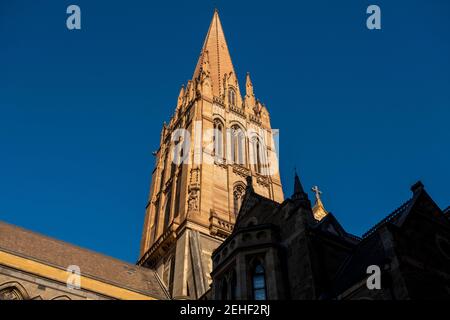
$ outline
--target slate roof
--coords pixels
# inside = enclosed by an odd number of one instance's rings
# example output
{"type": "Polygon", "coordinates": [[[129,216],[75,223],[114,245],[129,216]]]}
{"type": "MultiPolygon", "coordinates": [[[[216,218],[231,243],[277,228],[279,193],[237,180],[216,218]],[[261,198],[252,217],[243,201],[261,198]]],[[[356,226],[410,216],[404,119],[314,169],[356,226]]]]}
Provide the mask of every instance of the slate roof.
{"type": "Polygon", "coordinates": [[[387,257],[378,231],[384,226],[388,224],[398,225],[407,216],[411,209],[417,196],[417,194],[404,203],[388,215],[365,233],[362,237],[362,239],[351,254],[342,265],[336,274],[333,287],[334,294],[342,294],[343,292],[367,277],[366,266],[375,265],[382,267],[386,262],[387,257]]]}
{"type": "Polygon", "coordinates": [[[252,191],[251,193],[247,193],[242,203],[237,219],[234,230],[238,231],[236,230],[243,228],[248,220],[253,217],[257,218],[257,224],[270,223],[273,218],[273,214],[277,211],[279,204],[272,200],[264,197],[252,191]]]}
{"type": "Polygon", "coordinates": [[[447,207],[447,208],[443,210],[443,212],[449,219],[450,217],[450,206],[447,207]]]}
{"type": "Polygon", "coordinates": [[[361,281],[367,277],[366,268],[371,265],[376,265],[382,267],[386,261],[386,254],[383,246],[382,246],[379,233],[375,233],[364,239],[357,245],[352,253],[340,268],[334,281],[333,290],[335,294],[340,294],[351,287],[353,285],[361,281]]]}
{"type": "MultiPolygon", "coordinates": [[[[381,240],[379,231],[383,226],[390,225],[395,225],[400,227],[410,213],[421,196],[426,196],[429,201],[433,202],[424,189],[422,184],[418,182],[411,188],[414,193],[413,197],[404,203],[364,234],[362,240],[340,268],[336,274],[333,288],[335,294],[341,294],[345,290],[349,289],[353,285],[367,277],[366,270],[367,266],[372,265],[377,265],[381,267],[386,264],[388,258],[381,240]]],[[[449,207],[443,211],[447,216],[449,207]]]]}
{"type": "Polygon", "coordinates": [[[168,299],[166,292],[154,270],[140,267],[123,261],[57,240],[4,222],[0,222],[0,250],[66,270],[69,265],[76,265],[80,267],[82,275],[146,295],[159,299],[168,299]]]}

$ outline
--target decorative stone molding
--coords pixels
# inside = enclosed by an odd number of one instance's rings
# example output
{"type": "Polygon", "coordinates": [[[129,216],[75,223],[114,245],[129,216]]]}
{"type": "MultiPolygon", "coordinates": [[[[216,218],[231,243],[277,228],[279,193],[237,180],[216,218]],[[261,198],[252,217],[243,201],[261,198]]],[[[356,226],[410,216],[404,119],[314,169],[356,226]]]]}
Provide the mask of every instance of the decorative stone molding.
{"type": "Polygon", "coordinates": [[[213,101],[214,103],[222,108],[226,107],[225,106],[225,104],[223,98],[214,96],[213,99],[213,101]]]}
{"type": "Polygon", "coordinates": [[[234,112],[236,114],[244,119],[246,118],[245,116],[245,112],[244,109],[234,106],[230,106],[230,111],[234,112]]]}
{"type": "Polygon", "coordinates": [[[193,185],[199,184],[199,179],[200,169],[198,168],[192,168],[191,171],[190,184],[193,185]]]}
{"type": "Polygon", "coordinates": [[[214,160],[214,164],[225,169],[227,168],[226,159],[223,159],[215,157],[214,160]]]}
{"type": "Polygon", "coordinates": [[[262,123],[259,117],[258,117],[254,115],[250,114],[249,117],[250,121],[251,121],[258,125],[261,125],[262,123]]]}
{"type": "Polygon", "coordinates": [[[195,187],[193,188],[189,187],[188,207],[188,211],[191,212],[195,211],[196,212],[200,211],[199,210],[199,189],[195,187]]]}
{"type": "Polygon", "coordinates": [[[257,183],[265,187],[269,187],[269,178],[267,176],[259,175],[258,173],[257,178],[257,183]]]}
{"type": "Polygon", "coordinates": [[[11,288],[7,288],[0,291],[0,300],[24,300],[20,293],[16,288],[10,287],[11,288]]]}
{"type": "Polygon", "coordinates": [[[234,224],[230,222],[220,218],[218,216],[212,209],[210,212],[210,225],[209,227],[211,234],[225,239],[227,237],[232,233],[234,226],[234,224]]]}
{"type": "Polygon", "coordinates": [[[234,164],[233,167],[233,172],[245,178],[251,174],[251,171],[247,168],[243,166],[238,164],[234,164]]]}
{"type": "Polygon", "coordinates": [[[171,247],[176,241],[176,236],[175,232],[176,226],[173,222],[167,229],[141,258],[137,263],[138,266],[142,266],[151,267],[165,255],[171,247]]]}
{"type": "Polygon", "coordinates": [[[173,177],[170,177],[168,181],[165,184],[164,188],[164,192],[167,193],[169,190],[171,186],[173,179],[173,177]]]}
{"type": "Polygon", "coordinates": [[[200,209],[199,198],[200,200],[200,169],[198,168],[192,168],[191,171],[190,183],[188,187],[188,194],[189,192],[188,201],[188,212],[198,212],[200,209]]]}
{"type": "Polygon", "coordinates": [[[239,182],[239,183],[236,184],[233,189],[233,210],[235,215],[237,216],[241,205],[242,204],[242,200],[245,194],[246,188],[244,184],[239,182]]]}
{"type": "Polygon", "coordinates": [[[0,286],[0,300],[26,300],[30,299],[29,295],[25,289],[20,283],[16,282],[8,282],[1,285],[0,286]]]}

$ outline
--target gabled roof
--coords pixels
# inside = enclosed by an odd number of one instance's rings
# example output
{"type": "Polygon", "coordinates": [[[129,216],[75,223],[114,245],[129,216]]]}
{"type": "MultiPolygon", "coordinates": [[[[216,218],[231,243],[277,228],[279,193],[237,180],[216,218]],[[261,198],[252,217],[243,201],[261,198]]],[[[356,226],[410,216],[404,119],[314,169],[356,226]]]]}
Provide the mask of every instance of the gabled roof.
{"type": "Polygon", "coordinates": [[[354,244],[360,241],[362,239],[352,234],[347,233],[332,213],[330,211],[322,220],[312,227],[313,230],[320,231],[324,233],[333,235],[337,237],[346,239],[354,244]]]}
{"type": "Polygon", "coordinates": [[[345,261],[336,274],[334,281],[333,289],[335,295],[341,294],[355,284],[367,277],[366,268],[370,265],[382,266],[385,262],[386,258],[386,253],[382,244],[379,232],[378,231],[383,227],[389,224],[398,224],[400,218],[406,216],[410,210],[413,202],[411,198],[370,229],[363,235],[362,239],[351,254],[345,261]]]}
{"type": "Polygon", "coordinates": [[[214,96],[219,97],[223,92],[223,83],[224,75],[232,73],[236,75],[228,48],[221,22],[217,10],[215,10],[208,32],[201,51],[199,59],[194,72],[193,79],[199,78],[203,64],[203,60],[207,57],[209,64],[209,68],[213,91],[214,96]]]}
{"type": "Polygon", "coordinates": [[[408,216],[411,212],[414,205],[418,202],[421,197],[425,197],[440,211],[439,207],[438,207],[424,189],[424,185],[419,181],[410,188],[413,193],[413,197],[404,203],[390,214],[366,232],[363,236],[363,238],[366,238],[377,231],[380,228],[388,224],[393,225],[400,227],[406,220],[408,216]]]}
{"type": "Polygon", "coordinates": [[[343,264],[337,273],[334,282],[334,286],[335,294],[341,294],[355,284],[367,277],[366,268],[370,265],[377,265],[381,267],[387,262],[388,257],[383,247],[381,236],[379,231],[384,227],[389,226],[395,226],[401,228],[412,212],[415,212],[416,205],[420,205],[420,201],[425,200],[429,205],[427,211],[437,220],[442,219],[441,211],[431,198],[426,192],[422,183],[419,182],[412,186],[413,197],[391,213],[363,235],[363,238],[349,257],[343,264]]]}
{"type": "Polygon", "coordinates": [[[355,248],[351,255],[345,261],[336,274],[333,284],[334,295],[338,295],[342,293],[367,277],[367,267],[371,265],[376,265],[381,267],[385,264],[386,256],[379,234],[375,233],[370,237],[361,241],[355,248]]]}
{"type": "Polygon", "coordinates": [[[0,222],[0,251],[6,252],[51,266],[65,270],[72,265],[76,265],[80,267],[81,275],[149,296],[158,299],[168,299],[167,295],[154,270],[144,268],[101,254],[66,243],[4,222],[0,222]]]}
{"type": "Polygon", "coordinates": [[[252,218],[256,219],[258,224],[269,222],[270,216],[279,208],[279,203],[258,194],[251,188],[247,188],[247,189],[238,214],[233,232],[245,227],[247,222],[252,218]],[[257,206],[259,210],[252,210],[256,208],[257,206]]]}

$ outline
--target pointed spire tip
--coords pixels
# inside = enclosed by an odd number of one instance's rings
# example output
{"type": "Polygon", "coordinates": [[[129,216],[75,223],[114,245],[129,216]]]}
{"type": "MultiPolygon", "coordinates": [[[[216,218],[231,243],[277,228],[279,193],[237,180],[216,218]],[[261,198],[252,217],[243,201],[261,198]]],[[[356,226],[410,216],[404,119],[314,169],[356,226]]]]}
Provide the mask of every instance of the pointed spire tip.
{"type": "Polygon", "coordinates": [[[195,69],[194,74],[192,79],[198,79],[201,73],[203,65],[203,57],[206,50],[209,54],[209,57],[215,57],[209,61],[210,66],[209,66],[212,91],[214,96],[220,97],[223,92],[223,85],[222,80],[224,75],[232,73],[235,75],[234,69],[224,32],[217,9],[216,7],[205,39],[203,45],[200,56],[195,69]]]}
{"type": "Polygon", "coordinates": [[[297,170],[295,169],[294,186],[294,194],[297,194],[304,193],[303,187],[300,181],[300,179],[297,173],[297,170]]]}

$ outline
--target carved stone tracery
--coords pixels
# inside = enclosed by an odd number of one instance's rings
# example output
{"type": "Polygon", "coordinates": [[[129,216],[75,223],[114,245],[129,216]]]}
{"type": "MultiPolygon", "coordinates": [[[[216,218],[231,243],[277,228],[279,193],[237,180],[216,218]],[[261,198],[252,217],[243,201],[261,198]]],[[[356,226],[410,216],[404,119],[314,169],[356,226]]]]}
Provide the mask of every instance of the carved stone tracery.
{"type": "Polygon", "coordinates": [[[18,290],[14,288],[7,288],[0,291],[0,300],[23,300],[23,298],[18,290]]]}
{"type": "Polygon", "coordinates": [[[188,211],[192,212],[193,211],[199,211],[200,209],[199,203],[200,191],[200,179],[199,175],[200,173],[200,169],[198,168],[192,168],[191,171],[190,184],[188,190],[189,193],[188,198],[188,211]]]}
{"type": "Polygon", "coordinates": [[[29,299],[28,295],[24,288],[18,283],[13,284],[11,283],[6,283],[8,284],[1,285],[0,288],[0,300],[25,300],[29,299]]]}

